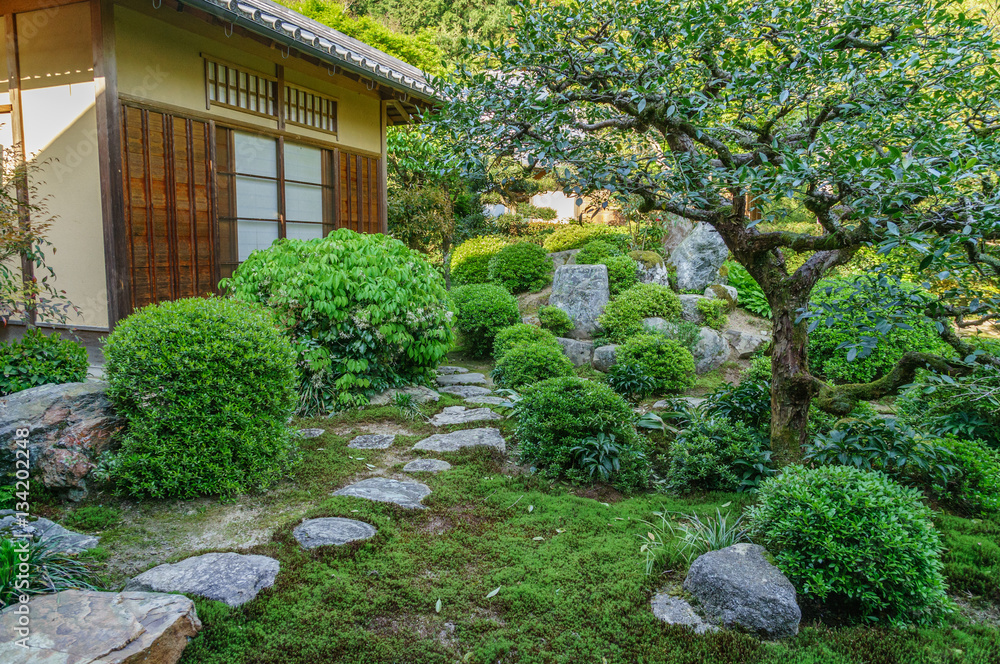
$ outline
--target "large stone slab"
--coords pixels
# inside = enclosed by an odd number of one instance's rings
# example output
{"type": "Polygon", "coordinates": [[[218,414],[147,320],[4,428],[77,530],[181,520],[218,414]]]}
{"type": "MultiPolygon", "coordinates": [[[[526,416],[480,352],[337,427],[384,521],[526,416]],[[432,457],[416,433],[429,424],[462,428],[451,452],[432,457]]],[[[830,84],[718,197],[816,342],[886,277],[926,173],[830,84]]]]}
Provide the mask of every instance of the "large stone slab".
{"type": "Polygon", "coordinates": [[[581,341],[576,339],[566,338],[556,338],[561,346],[564,353],[576,367],[591,364],[593,358],[594,344],[592,341],[581,341]]]}
{"type": "Polygon", "coordinates": [[[437,371],[438,375],[444,375],[465,374],[469,372],[467,368],[456,366],[443,365],[438,367],[437,371]]]}
{"type": "Polygon", "coordinates": [[[369,402],[371,406],[376,406],[395,405],[396,394],[405,394],[411,396],[416,403],[421,404],[432,402],[436,402],[440,400],[440,395],[435,391],[429,388],[422,386],[410,386],[403,388],[395,388],[387,390],[371,398],[369,402]]]}
{"type": "Polygon", "coordinates": [[[442,460],[426,458],[427,459],[417,459],[406,464],[403,468],[403,472],[428,472],[435,473],[449,470],[452,466],[447,462],[442,460]]]}
{"type": "Polygon", "coordinates": [[[726,340],[714,329],[707,327],[701,327],[699,334],[699,339],[693,351],[696,367],[696,373],[700,375],[716,369],[730,357],[730,347],[726,340]]]}
{"type": "Polygon", "coordinates": [[[502,452],[506,451],[505,441],[499,430],[492,428],[476,428],[462,430],[445,434],[436,434],[418,442],[413,449],[443,452],[453,452],[467,447],[484,446],[494,447],[502,452]]]}
{"type": "Polygon", "coordinates": [[[785,576],[765,559],[763,547],[747,543],[741,543],[716,551],[712,551],[698,557],[692,564],[683,585],[684,589],[696,597],[710,622],[732,628],[750,632],[771,640],[797,635],[801,614],[796,599],[795,589],[785,576]]]}
{"type": "Polygon", "coordinates": [[[720,283],[719,271],[728,256],[728,248],[720,235],[709,223],[698,223],[693,230],[673,251],[670,256],[670,261],[677,269],[677,286],[682,291],[702,291],[711,284],[720,283]]]}
{"type": "Polygon", "coordinates": [[[365,540],[375,536],[378,531],[372,526],[364,522],[345,518],[330,517],[305,520],[292,531],[292,535],[305,550],[325,546],[339,546],[355,541],[365,540]]]}
{"type": "Polygon", "coordinates": [[[464,399],[466,403],[484,405],[498,406],[509,403],[509,399],[493,396],[475,396],[464,399]]]}
{"type": "Polygon", "coordinates": [[[347,446],[353,449],[388,449],[394,442],[395,438],[395,434],[369,434],[356,437],[347,446]]]}
{"type": "Polygon", "coordinates": [[[476,396],[483,396],[491,394],[492,390],[484,387],[469,385],[463,385],[461,386],[452,386],[440,388],[440,392],[464,398],[476,396]]]}
{"type": "Polygon", "coordinates": [[[733,349],[733,352],[741,359],[750,359],[758,349],[770,340],[770,336],[765,333],[758,334],[753,332],[736,330],[725,330],[724,335],[733,349]]]}
{"type": "Polygon", "coordinates": [[[0,612],[0,663],[14,664],[176,664],[190,639],[202,628],[193,601],[181,595],[138,592],[108,592],[69,590],[53,594],[33,596],[26,606],[30,619],[29,632],[26,638],[21,632],[19,605],[15,604],[0,612]]]}
{"type": "Polygon", "coordinates": [[[438,375],[437,379],[438,385],[443,386],[470,385],[484,384],[488,381],[482,373],[466,373],[464,374],[438,375]]]}
{"type": "Polygon", "coordinates": [[[239,606],[254,599],[260,591],[273,585],[280,568],[279,561],[265,556],[230,553],[208,553],[183,560],[177,563],[159,565],[129,580],[125,587],[125,591],[166,592],[192,594],[222,602],[230,606],[239,606]]]}
{"type": "Polygon", "coordinates": [[[573,338],[584,339],[593,337],[598,328],[598,320],[609,300],[609,293],[607,267],[603,265],[565,265],[556,268],[549,304],[565,311],[574,323],[574,329],[569,333],[573,338]]]}
{"type": "Polygon", "coordinates": [[[581,249],[573,249],[564,251],[550,253],[546,255],[552,260],[554,266],[557,268],[564,265],[571,265],[575,264],[575,258],[581,249]]]}
{"type": "Polygon", "coordinates": [[[385,478],[369,478],[335,491],[332,495],[357,497],[378,502],[392,503],[408,509],[426,509],[419,501],[431,493],[430,488],[421,483],[410,481],[402,481],[385,478]]]}
{"type": "Polygon", "coordinates": [[[718,631],[717,627],[706,622],[696,613],[688,602],[681,598],[672,596],[666,593],[658,593],[651,599],[651,606],[654,616],[665,623],[673,625],[679,625],[691,628],[697,634],[702,634],[713,631],[718,631]]]}
{"type": "Polygon", "coordinates": [[[0,510],[0,537],[15,539],[30,537],[38,537],[41,541],[56,540],[55,550],[70,554],[77,554],[95,547],[99,545],[99,537],[80,533],[72,531],[45,518],[32,518],[24,525],[19,524],[13,510],[0,510]]]}
{"type": "Polygon", "coordinates": [[[430,419],[430,423],[435,426],[446,426],[470,423],[480,421],[486,421],[502,419],[502,416],[485,407],[470,409],[463,406],[452,406],[444,408],[440,413],[435,415],[430,419]]]}
{"type": "Polygon", "coordinates": [[[614,344],[610,344],[595,348],[593,355],[593,366],[595,370],[607,373],[616,362],[618,345],[614,344]]]}

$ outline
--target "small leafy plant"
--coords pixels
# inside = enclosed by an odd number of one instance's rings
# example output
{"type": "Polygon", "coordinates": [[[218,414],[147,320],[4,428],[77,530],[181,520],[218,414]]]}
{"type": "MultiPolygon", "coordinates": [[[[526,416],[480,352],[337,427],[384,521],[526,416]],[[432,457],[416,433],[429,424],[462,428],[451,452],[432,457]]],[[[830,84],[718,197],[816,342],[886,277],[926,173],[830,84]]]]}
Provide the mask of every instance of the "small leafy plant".
{"type": "Polygon", "coordinates": [[[641,367],[634,363],[619,362],[614,365],[608,373],[607,380],[610,387],[617,393],[633,402],[637,402],[653,393],[657,384],[654,378],[644,373],[641,367]]]}
{"type": "Polygon", "coordinates": [[[55,536],[43,539],[29,538],[22,539],[0,538],[0,609],[14,603],[20,594],[35,595],[53,593],[69,589],[95,590],[93,575],[90,569],[83,563],[72,556],[61,551],[62,537],[55,536]],[[17,581],[25,563],[27,568],[26,586],[19,586],[17,581]]]}
{"type": "Polygon", "coordinates": [[[729,268],[728,275],[729,285],[735,287],[738,293],[739,306],[761,317],[770,319],[772,315],[771,307],[761,287],[743,266],[730,260],[725,265],[729,268]]]}
{"type": "Polygon", "coordinates": [[[604,482],[608,482],[612,476],[620,471],[620,457],[621,449],[615,442],[614,434],[599,433],[595,436],[584,439],[581,443],[570,450],[573,455],[574,465],[587,473],[592,480],[596,472],[604,482]]]}
{"type": "Polygon", "coordinates": [[[401,392],[397,392],[394,397],[394,404],[400,415],[407,419],[412,421],[422,417],[422,413],[416,400],[412,394],[401,392]]]}
{"type": "Polygon", "coordinates": [[[82,345],[67,339],[61,339],[58,333],[47,335],[37,328],[28,328],[22,339],[0,344],[0,397],[45,384],[79,382],[86,380],[88,365],[87,353],[82,345]]]}
{"type": "Polygon", "coordinates": [[[538,314],[541,327],[549,331],[557,337],[563,337],[575,328],[574,323],[568,314],[560,308],[553,306],[547,305],[539,308],[538,314]]]}
{"type": "MultiPolygon", "coordinates": [[[[658,521],[641,521],[651,529],[642,539],[643,543],[640,550],[646,557],[646,575],[651,574],[663,552],[675,543],[679,552],[688,564],[698,557],[708,552],[722,549],[738,543],[749,541],[748,531],[744,526],[744,515],[739,515],[734,520],[729,512],[723,515],[717,507],[715,517],[710,516],[703,518],[695,514],[681,514],[664,511],[653,512],[658,521]]],[[[732,503],[726,503],[721,507],[727,507],[732,503]]]]}
{"type": "Polygon", "coordinates": [[[726,312],[728,305],[723,299],[699,299],[696,304],[697,310],[704,316],[706,325],[711,328],[720,331],[725,328],[728,322],[728,316],[726,312]]]}

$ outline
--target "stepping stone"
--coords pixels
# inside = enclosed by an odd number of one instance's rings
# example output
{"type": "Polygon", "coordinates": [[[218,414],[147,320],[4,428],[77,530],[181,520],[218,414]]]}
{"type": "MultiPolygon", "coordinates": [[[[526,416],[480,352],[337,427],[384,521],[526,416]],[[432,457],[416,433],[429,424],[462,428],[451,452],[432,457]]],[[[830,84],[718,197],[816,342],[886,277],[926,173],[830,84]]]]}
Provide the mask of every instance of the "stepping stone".
{"type": "Polygon", "coordinates": [[[297,433],[301,438],[306,439],[313,439],[318,437],[324,434],[325,430],[321,428],[306,428],[302,429],[299,429],[297,433]]]}
{"type": "Polygon", "coordinates": [[[426,458],[428,459],[417,459],[406,464],[403,468],[403,472],[429,472],[434,473],[444,471],[451,469],[451,464],[442,460],[426,458]]]}
{"type": "Polygon", "coordinates": [[[486,377],[480,373],[466,373],[468,374],[439,375],[437,379],[438,385],[445,386],[461,385],[484,384],[487,382],[486,377]]]}
{"type": "Polygon", "coordinates": [[[493,447],[502,452],[506,452],[505,441],[499,430],[492,428],[476,428],[458,431],[446,434],[436,434],[418,442],[412,449],[442,452],[452,452],[466,447],[485,446],[493,447]]]}
{"type": "Polygon", "coordinates": [[[379,502],[393,503],[408,509],[426,509],[419,501],[431,493],[430,488],[421,483],[410,481],[402,481],[384,478],[369,478],[335,491],[332,495],[357,497],[379,502]]]}
{"type": "Polygon", "coordinates": [[[465,402],[473,404],[478,404],[498,406],[509,402],[509,400],[502,397],[488,396],[473,396],[465,399],[465,402]]]}
{"type": "Polygon", "coordinates": [[[175,564],[159,565],[129,580],[124,591],[180,593],[191,594],[223,602],[230,606],[236,607],[254,599],[261,590],[272,586],[280,568],[279,561],[266,556],[231,553],[210,553],[185,559],[175,564]]]}
{"type": "Polygon", "coordinates": [[[57,593],[33,596],[25,607],[29,613],[16,613],[19,607],[16,603],[0,613],[0,661],[8,664],[145,662],[149,664],[173,664],[179,659],[188,642],[203,627],[196,614],[193,601],[181,595],[138,592],[108,592],[77,590],[68,590],[57,593]],[[30,632],[26,638],[16,632],[16,628],[24,628],[23,618],[30,617],[30,632]]]}
{"type": "Polygon", "coordinates": [[[470,371],[464,367],[454,366],[440,366],[437,370],[438,375],[443,375],[466,374],[470,371]]]}
{"type": "Polygon", "coordinates": [[[349,448],[358,449],[386,449],[392,446],[395,438],[395,434],[371,434],[355,437],[348,445],[349,448]]]}
{"type": "Polygon", "coordinates": [[[100,538],[96,536],[88,535],[72,531],[46,518],[39,518],[30,521],[25,525],[20,525],[17,520],[16,513],[12,510],[1,510],[0,515],[0,537],[15,539],[27,537],[39,537],[40,541],[45,541],[57,538],[58,543],[55,550],[69,554],[77,554],[98,546],[100,538]]]}
{"type": "Polygon", "coordinates": [[[665,623],[672,625],[680,625],[690,628],[697,634],[701,634],[718,631],[718,627],[708,623],[695,613],[691,605],[683,599],[664,593],[658,593],[651,599],[651,605],[654,616],[665,623]]]}
{"type": "Polygon", "coordinates": [[[492,394],[492,390],[484,387],[474,386],[449,386],[440,388],[438,392],[449,394],[460,397],[465,398],[476,396],[483,396],[492,394]]]}
{"type": "Polygon", "coordinates": [[[345,518],[318,518],[305,520],[293,530],[292,535],[305,550],[323,546],[337,546],[346,544],[350,542],[368,539],[376,535],[377,531],[373,526],[364,522],[345,518]]]}
{"type": "Polygon", "coordinates": [[[409,394],[417,404],[424,404],[432,401],[436,402],[440,400],[440,395],[435,391],[429,388],[422,386],[410,386],[403,388],[392,388],[372,397],[369,403],[373,406],[378,406],[395,405],[396,394],[409,394]]]}
{"type": "Polygon", "coordinates": [[[473,422],[503,419],[502,416],[492,411],[488,408],[479,408],[471,409],[461,406],[453,406],[444,408],[440,413],[431,418],[430,423],[436,426],[444,426],[462,424],[473,422]]]}
{"type": "MultiPolygon", "coordinates": [[[[689,406],[693,408],[698,407],[707,399],[695,397],[677,397],[677,401],[685,402],[689,406]]],[[[667,408],[670,404],[669,400],[659,400],[653,404],[652,409],[655,410],[662,410],[667,408]]]]}

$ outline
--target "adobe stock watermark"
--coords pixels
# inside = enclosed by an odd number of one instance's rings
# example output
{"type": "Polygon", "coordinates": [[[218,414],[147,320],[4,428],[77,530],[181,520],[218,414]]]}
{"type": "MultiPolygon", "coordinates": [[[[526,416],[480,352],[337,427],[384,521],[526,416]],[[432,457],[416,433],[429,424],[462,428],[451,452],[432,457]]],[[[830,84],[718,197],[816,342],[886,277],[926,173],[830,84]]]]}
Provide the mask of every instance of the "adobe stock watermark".
{"type": "Polygon", "coordinates": [[[17,617],[14,631],[16,635],[15,644],[27,649],[30,632],[30,609],[29,605],[30,575],[30,540],[32,536],[28,528],[30,483],[29,474],[30,467],[29,428],[18,428],[15,432],[14,448],[15,452],[15,518],[17,529],[21,531],[13,540],[15,556],[17,560],[14,587],[17,594],[15,598],[17,606],[10,611],[17,617]]]}

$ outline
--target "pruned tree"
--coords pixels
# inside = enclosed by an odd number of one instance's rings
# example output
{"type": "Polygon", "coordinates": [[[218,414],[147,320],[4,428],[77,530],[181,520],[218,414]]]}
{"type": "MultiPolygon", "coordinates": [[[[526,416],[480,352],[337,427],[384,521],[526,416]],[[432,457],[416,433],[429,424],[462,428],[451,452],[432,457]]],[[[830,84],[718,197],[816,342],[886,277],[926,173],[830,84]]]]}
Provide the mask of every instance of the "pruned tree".
{"type": "Polygon", "coordinates": [[[762,287],[773,310],[771,443],[775,459],[783,463],[800,458],[811,401],[833,412],[845,412],[860,398],[879,398],[910,382],[919,368],[957,375],[998,360],[971,347],[955,328],[1000,317],[996,290],[970,288],[1000,276],[997,168],[1000,115],[998,44],[981,21],[950,0],[772,0],[765,3],[746,0],[590,0],[526,6],[510,42],[480,49],[475,67],[459,67],[451,78],[435,82],[449,102],[429,122],[468,151],[516,155],[543,166],[568,165],[577,176],[581,192],[602,189],[640,197],[645,210],[660,210],[715,227],[735,257],[762,287]],[[813,288],[824,275],[850,261],[864,247],[915,257],[914,269],[951,283],[918,303],[935,321],[958,357],[908,352],[888,375],[872,384],[833,386],[810,373],[807,354],[808,327],[823,322],[807,311],[813,288]],[[790,232],[772,224],[793,207],[805,207],[816,223],[814,232],[790,232]],[[794,270],[788,260],[792,253],[809,256],[794,270]],[[751,221],[748,198],[764,217],[751,221]],[[961,276],[974,273],[981,278],[965,284],[961,276]]]}

